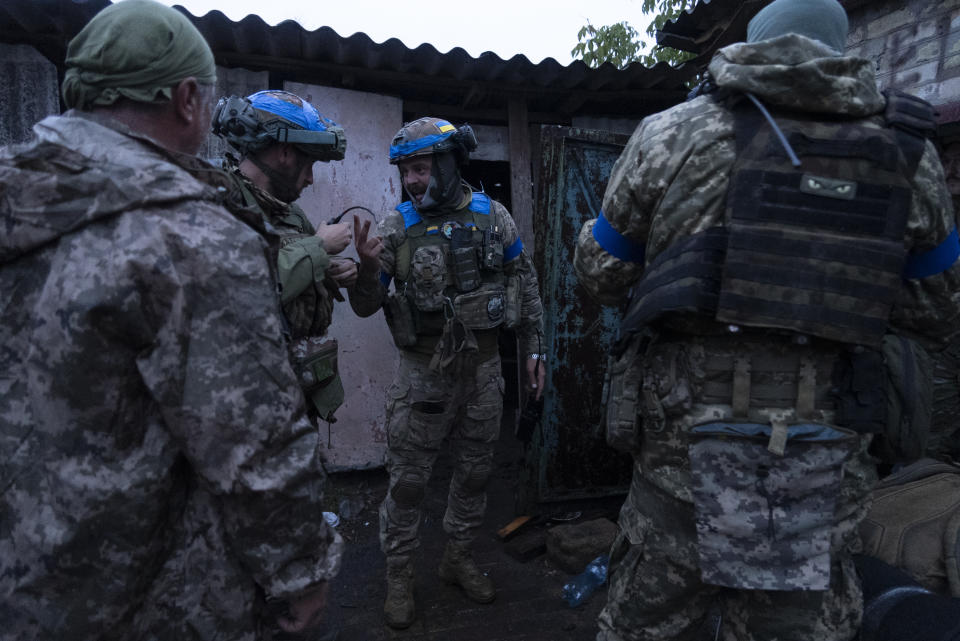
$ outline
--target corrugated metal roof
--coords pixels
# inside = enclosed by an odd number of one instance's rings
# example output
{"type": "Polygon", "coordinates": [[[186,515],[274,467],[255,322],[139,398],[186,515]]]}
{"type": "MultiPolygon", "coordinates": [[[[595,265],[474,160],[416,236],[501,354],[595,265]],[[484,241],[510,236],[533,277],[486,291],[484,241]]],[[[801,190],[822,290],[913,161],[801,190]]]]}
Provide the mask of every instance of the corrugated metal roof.
{"type": "MultiPolygon", "coordinates": [[[[639,116],[658,111],[683,99],[685,81],[696,73],[692,65],[674,68],[662,62],[650,69],[636,63],[620,70],[608,63],[594,70],[578,60],[564,67],[551,57],[535,64],[521,54],[505,60],[490,51],[475,58],[459,47],[443,54],[428,43],[411,49],[394,37],[378,44],[363,32],[344,37],[327,26],[310,32],[292,20],[271,26],[253,14],[235,23],[218,10],[199,17],[178,6],[194,23],[209,42],[219,65],[269,71],[272,87],[289,80],[389,94],[403,98],[414,111],[426,111],[425,107],[443,107],[450,116],[469,115],[476,122],[505,120],[508,98],[524,97],[532,122],[563,122],[576,115],[639,116]]],[[[32,44],[61,69],[67,43],[97,11],[110,4],[109,0],[4,0],[0,5],[0,42],[32,44]]]]}
{"type": "Polygon", "coordinates": [[[709,59],[716,50],[733,43],[745,40],[747,24],[755,14],[773,0],[702,0],[691,9],[682,13],[675,19],[665,24],[657,35],[657,43],[697,54],[700,59],[709,59]]]}

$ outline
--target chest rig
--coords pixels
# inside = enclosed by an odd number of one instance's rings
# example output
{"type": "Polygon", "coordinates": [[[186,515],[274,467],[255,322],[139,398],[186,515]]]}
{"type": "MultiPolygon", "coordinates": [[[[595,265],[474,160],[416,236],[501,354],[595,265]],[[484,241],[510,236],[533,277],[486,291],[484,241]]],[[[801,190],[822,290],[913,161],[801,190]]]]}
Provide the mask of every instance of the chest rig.
{"type": "Polygon", "coordinates": [[[397,288],[410,302],[416,317],[416,334],[439,334],[445,320],[455,317],[471,329],[489,329],[504,323],[503,231],[493,224],[490,198],[482,193],[473,193],[468,207],[435,218],[423,219],[410,201],[399,204],[397,210],[403,217],[407,236],[397,251],[396,274],[397,288]]]}

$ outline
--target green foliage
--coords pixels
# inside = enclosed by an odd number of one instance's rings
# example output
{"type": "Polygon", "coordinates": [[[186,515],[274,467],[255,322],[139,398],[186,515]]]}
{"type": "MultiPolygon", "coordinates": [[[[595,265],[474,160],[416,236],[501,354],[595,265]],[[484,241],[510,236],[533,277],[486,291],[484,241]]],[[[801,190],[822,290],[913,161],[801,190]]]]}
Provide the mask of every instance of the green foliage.
{"type": "Polygon", "coordinates": [[[582,59],[589,67],[598,67],[605,62],[609,62],[620,68],[638,60],[641,43],[639,39],[640,34],[625,21],[608,26],[596,27],[589,23],[580,29],[578,33],[578,43],[571,52],[572,56],[582,59]]]}
{"type": "MultiPolygon", "coordinates": [[[[640,37],[640,33],[625,20],[613,25],[597,27],[589,23],[578,31],[578,44],[571,50],[571,55],[584,61],[588,66],[597,67],[607,61],[620,68],[638,60],[647,66],[652,66],[661,61],[676,65],[693,58],[694,54],[654,44],[649,53],[643,53],[647,46],[640,37]]],[[[641,9],[644,15],[654,15],[646,31],[649,36],[655,37],[656,32],[669,20],[675,19],[681,12],[693,7],[697,0],[643,0],[641,9]]]]}

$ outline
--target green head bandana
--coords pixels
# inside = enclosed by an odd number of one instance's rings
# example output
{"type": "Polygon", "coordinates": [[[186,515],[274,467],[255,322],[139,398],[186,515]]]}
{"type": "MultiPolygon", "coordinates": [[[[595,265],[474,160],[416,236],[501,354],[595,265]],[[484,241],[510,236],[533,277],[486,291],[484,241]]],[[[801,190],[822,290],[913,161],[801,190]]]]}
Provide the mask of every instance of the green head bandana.
{"type": "Polygon", "coordinates": [[[199,32],[182,13],[151,0],[125,0],[100,11],[69,44],[66,59],[66,72],[62,89],[66,107],[87,110],[94,106],[110,105],[122,97],[139,102],[155,103],[170,100],[170,88],[191,75],[204,84],[215,84],[216,68],[211,50],[199,32]]]}
{"type": "Polygon", "coordinates": [[[774,38],[790,33],[799,34],[820,41],[833,49],[839,54],[843,53],[846,45],[848,26],[848,18],[842,6],[835,0],[775,0],[758,13],[748,24],[747,43],[774,38]]]}

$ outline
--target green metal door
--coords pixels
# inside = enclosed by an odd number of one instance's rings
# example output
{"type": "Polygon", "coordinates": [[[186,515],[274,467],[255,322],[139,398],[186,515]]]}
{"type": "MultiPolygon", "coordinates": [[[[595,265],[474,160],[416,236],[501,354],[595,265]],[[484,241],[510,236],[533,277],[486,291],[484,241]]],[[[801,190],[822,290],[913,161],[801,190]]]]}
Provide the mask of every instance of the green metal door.
{"type": "Polygon", "coordinates": [[[606,184],[615,162],[629,138],[625,134],[545,125],[541,129],[541,162],[533,224],[536,247],[534,258],[539,273],[544,306],[545,349],[549,360],[542,418],[529,447],[525,463],[526,489],[536,501],[582,498],[625,492],[631,475],[631,458],[607,447],[600,423],[602,390],[607,354],[620,322],[621,310],[597,304],[579,284],[572,266],[576,240],[584,221],[598,217],[606,184]]]}

